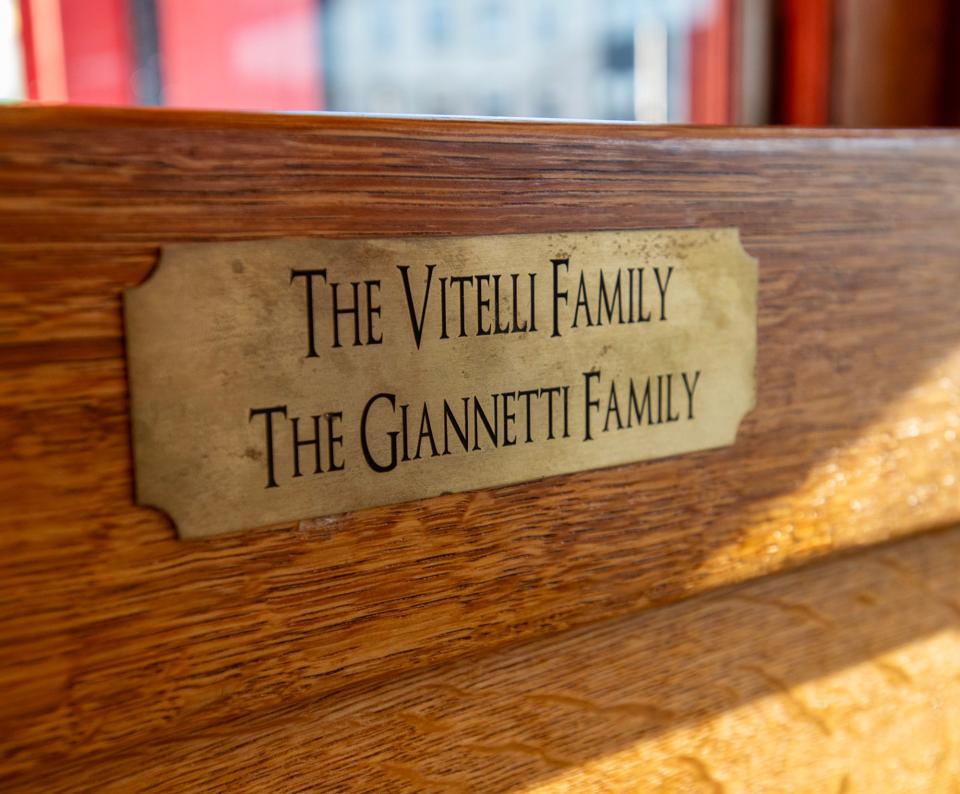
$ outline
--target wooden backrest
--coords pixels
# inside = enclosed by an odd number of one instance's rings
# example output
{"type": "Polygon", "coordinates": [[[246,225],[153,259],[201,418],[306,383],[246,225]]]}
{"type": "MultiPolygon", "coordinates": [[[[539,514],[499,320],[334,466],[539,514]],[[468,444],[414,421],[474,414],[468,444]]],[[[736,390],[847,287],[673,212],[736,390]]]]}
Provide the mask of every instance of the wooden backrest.
{"type": "Polygon", "coordinates": [[[955,718],[932,704],[956,704],[960,690],[943,659],[956,648],[958,535],[948,532],[862,549],[960,522],[960,135],[938,131],[868,132],[646,128],[632,125],[387,119],[64,109],[4,109],[0,111],[0,507],[0,779],[8,789],[196,787],[278,788],[338,783],[375,791],[443,787],[494,790],[556,785],[745,781],[751,774],[812,790],[829,785],[932,785],[956,772],[956,749],[948,745],[941,767],[903,771],[955,718]],[[194,542],[181,542],[163,514],[134,505],[120,294],[148,276],[164,243],[285,237],[381,237],[731,226],[739,228],[744,247],[760,261],[757,404],[732,447],[496,489],[469,492],[194,542]],[[907,664],[885,658],[900,648],[913,654],[907,664]],[[904,739],[890,709],[914,729],[904,739]]]}

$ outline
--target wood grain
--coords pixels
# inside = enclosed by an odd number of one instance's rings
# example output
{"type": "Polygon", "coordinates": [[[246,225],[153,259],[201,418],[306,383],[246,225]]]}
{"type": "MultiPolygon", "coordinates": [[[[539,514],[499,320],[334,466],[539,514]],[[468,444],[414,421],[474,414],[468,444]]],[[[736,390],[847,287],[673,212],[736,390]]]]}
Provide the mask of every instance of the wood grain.
{"type": "Polygon", "coordinates": [[[637,615],[606,622],[385,682],[372,682],[334,696],[107,755],[79,759],[11,781],[10,790],[75,791],[230,790],[479,791],[892,792],[954,792],[960,770],[960,529],[905,541],[637,615]]]}
{"type": "Polygon", "coordinates": [[[3,109],[0,115],[0,476],[0,775],[29,776],[94,755],[115,753],[304,702],[359,684],[665,603],[849,549],[960,522],[960,314],[955,310],[960,271],[960,136],[944,132],[859,133],[659,129],[612,125],[402,120],[68,109],[3,109]],[[758,403],[732,449],[455,496],[196,543],[179,542],[164,517],[133,505],[119,293],[147,276],[163,242],[313,235],[346,237],[738,226],[748,251],[761,260],[758,403]]]}

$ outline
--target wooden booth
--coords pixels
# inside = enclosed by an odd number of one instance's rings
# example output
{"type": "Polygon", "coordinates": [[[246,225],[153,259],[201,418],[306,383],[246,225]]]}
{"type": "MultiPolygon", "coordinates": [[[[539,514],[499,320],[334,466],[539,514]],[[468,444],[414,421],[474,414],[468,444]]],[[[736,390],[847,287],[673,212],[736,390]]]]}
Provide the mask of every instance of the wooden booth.
{"type": "Polygon", "coordinates": [[[955,791],[960,767],[960,134],[948,131],[865,131],[642,127],[624,124],[433,120],[66,108],[2,108],[0,120],[0,790],[56,791],[955,791]],[[358,425],[365,411],[385,424],[373,436],[358,425]]]}

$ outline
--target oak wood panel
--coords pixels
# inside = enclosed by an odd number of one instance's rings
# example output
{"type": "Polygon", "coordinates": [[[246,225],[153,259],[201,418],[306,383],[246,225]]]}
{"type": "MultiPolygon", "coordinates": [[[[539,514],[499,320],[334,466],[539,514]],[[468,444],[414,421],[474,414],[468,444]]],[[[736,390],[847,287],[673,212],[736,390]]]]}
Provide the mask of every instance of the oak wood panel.
{"type": "Polygon", "coordinates": [[[44,767],[8,782],[9,790],[76,791],[319,790],[404,791],[644,791],[735,792],[954,792],[960,769],[960,529],[919,537],[682,602],[391,680],[374,682],[322,699],[111,754],[78,758],[63,767],[44,767]]]}
{"type": "Polygon", "coordinates": [[[649,129],[635,126],[277,117],[170,112],[0,109],[0,368],[0,629],[0,754],[10,775],[50,768],[83,754],[114,752],[333,692],[348,686],[681,598],[836,552],[960,521],[960,318],[955,307],[960,271],[960,136],[933,132],[863,133],[649,129]],[[161,515],[133,507],[119,291],[146,278],[162,242],[295,235],[467,234],[735,225],[760,265],[758,404],[731,449],[433,500],[194,543],[180,543],[161,515]]]}

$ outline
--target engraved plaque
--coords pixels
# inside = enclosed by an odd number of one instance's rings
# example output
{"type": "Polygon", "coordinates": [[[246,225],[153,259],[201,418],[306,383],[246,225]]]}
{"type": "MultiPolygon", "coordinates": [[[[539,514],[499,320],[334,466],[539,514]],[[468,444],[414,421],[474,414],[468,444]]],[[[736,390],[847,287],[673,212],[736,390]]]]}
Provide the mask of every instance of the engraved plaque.
{"type": "Polygon", "coordinates": [[[315,239],[166,246],[152,278],[124,294],[137,500],[169,513],[182,537],[195,537],[667,456],[732,444],[740,421],[755,401],[757,263],[742,249],[736,229],[684,230],[358,240],[315,239]]]}

